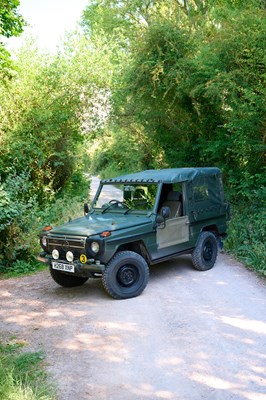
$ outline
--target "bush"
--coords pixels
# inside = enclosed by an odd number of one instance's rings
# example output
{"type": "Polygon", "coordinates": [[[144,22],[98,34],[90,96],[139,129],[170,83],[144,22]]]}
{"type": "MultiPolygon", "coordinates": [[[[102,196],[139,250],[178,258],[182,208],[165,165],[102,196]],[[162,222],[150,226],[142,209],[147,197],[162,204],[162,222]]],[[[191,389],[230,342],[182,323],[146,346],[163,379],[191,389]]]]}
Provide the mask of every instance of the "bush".
{"type": "Polygon", "coordinates": [[[5,278],[17,276],[26,274],[30,274],[35,272],[40,269],[39,268],[39,264],[35,261],[31,261],[17,260],[15,262],[11,264],[8,268],[5,267],[0,265],[0,274],[2,273],[4,277],[5,278]]]}
{"type": "Polygon", "coordinates": [[[3,264],[8,266],[18,258],[24,259],[28,259],[32,249],[32,240],[25,241],[25,237],[32,231],[32,226],[34,226],[34,221],[38,206],[36,199],[31,193],[32,183],[30,182],[28,173],[24,172],[18,175],[12,172],[10,172],[5,181],[5,182],[0,185],[0,248],[1,252],[0,259],[0,265],[3,264]]]}
{"type": "Polygon", "coordinates": [[[14,275],[22,274],[36,271],[38,267],[35,257],[40,249],[39,242],[39,232],[43,226],[48,224],[57,225],[67,221],[70,218],[74,218],[83,214],[83,203],[88,200],[89,189],[90,185],[89,180],[82,176],[74,175],[73,182],[70,182],[66,190],[59,193],[50,200],[40,209],[34,197],[30,197],[30,192],[31,184],[28,179],[26,173],[19,176],[10,175],[4,184],[0,185],[0,204],[1,208],[0,219],[0,273],[8,272],[14,275]]]}
{"type": "Polygon", "coordinates": [[[239,204],[232,204],[232,218],[229,225],[228,237],[225,244],[225,248],[237,257],[241,261],[245,263],[248,267],[265,276],[266,276],[266,225],[265,190],[261,189],[253,199],[239,204]]]}

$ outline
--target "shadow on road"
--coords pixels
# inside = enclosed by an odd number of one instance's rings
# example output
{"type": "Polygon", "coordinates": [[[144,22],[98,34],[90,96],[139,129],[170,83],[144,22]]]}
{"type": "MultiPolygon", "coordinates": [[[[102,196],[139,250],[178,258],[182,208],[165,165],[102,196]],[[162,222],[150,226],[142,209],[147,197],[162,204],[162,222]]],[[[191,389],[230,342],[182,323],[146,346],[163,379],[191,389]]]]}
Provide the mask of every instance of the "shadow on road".
{"type": "Polygon", "coordinates": [[[61,288],[55,284],[46,271],[29,277],[0,281],[1,301],[0,314],[2,331],[16,336],[27,341],[33,349],[44,348],[49,370],[59,384],[59,400],[85,399],[110,400],[155,400],[159,399],[184,400],[208,399],[213,400],[265,400],[266,370],[265,340],[266,330],[265,303],[266,288],[239,266],[227,264],[224,257],[219,259],[216,267],[212,271],[202,272],[194,270],[189,255],[151,267],[150,281],[144,293],[137,298],[120,301],[111,299],[103,289],[100,280],[90,280],[83,286],[70,289],[61,288]]]}

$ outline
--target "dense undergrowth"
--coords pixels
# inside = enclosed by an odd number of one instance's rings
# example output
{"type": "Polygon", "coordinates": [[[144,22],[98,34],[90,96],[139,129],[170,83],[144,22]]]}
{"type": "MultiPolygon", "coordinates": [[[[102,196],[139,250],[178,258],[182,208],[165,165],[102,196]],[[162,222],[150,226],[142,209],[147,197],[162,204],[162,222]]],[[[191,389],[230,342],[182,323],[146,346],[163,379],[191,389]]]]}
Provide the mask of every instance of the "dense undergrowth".
{"type": "Polygon", "coordinates": [[[266,210],[265,189],[258,192],[257,196],[252,199],[231,204],[231,219],[229,223],[228,236],[225,245],[225,249],[232,254],[249,268],[257,272],[261,275],[266,276],[266,210]]]}
{"type": "Polygon", "coordinates": [[[30,213],[27,207],[24,215],[23,205],[20,210],[21,214],[14,218],[5,231],[9,236],[8,244],[5,245],[0,256],[0,277],[5,278],[34,273],[44,267],[36,260],[36,256],[41,249],[39,242],[39,233],[44,225],[58,225],[68,221],[70,219],[83,215],[83,205],[84,201],[88,201],[90,188],[90,181],[84,177],[84,181],[80,181],[79,191],[75,186],[72,190],[71,188],[50,200],[41,208],[33,204],[30,213]]]}
{"type": "Polygon", "coordinates": [[[0,400],[51,400],[55,399],[55,390],[48,381],[48,377],[43,368],[43,362],[44,356],[42,352],[25,352],[24,348],[25,344],[23,342],[19,342],[12,338],[8,343],[0,341],[0,400]]]}

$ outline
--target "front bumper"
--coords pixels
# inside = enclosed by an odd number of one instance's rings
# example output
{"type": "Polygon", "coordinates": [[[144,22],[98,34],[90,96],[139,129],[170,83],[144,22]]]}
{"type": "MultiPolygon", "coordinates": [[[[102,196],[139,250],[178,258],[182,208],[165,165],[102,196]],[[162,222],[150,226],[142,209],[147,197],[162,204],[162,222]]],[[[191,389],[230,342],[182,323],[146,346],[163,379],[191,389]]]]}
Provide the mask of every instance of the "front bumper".
{"type": "MultiPolygon", "coordinates": [[[[71,263],[69,263],[65,260],[55,260],[59,263],[68,264],[74,265],[75,269],[75,271],[74,275],[77,274],[77,275],[86,273],[103,273],[105,269],[105,265],[98,262],[94,260],[88,260],[89,262],[85,263],[81,263],[81,262],[76,260],[71,263]]],[[[51,256],[44,252],[42,253],[41,253],[37,256],[37,260],[42,263],[50,266],[53,260],[51,256]]]]}

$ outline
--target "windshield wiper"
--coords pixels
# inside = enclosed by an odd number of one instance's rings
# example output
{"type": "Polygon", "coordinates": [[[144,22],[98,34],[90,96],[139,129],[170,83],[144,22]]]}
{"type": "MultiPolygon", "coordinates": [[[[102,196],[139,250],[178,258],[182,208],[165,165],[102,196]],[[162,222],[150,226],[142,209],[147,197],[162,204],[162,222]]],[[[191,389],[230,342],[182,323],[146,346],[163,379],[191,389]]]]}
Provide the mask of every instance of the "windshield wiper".
{"type": "Polygon", "coordinates": [[[132,208],[128,208],[124,213],[124,215],[128,214],[131,210],[132,211],[134,210],[132,208]]]}
{"type": "Polygon", "coordinates": [[[103,209],[102,214],[104,213],[112,207],[112,204],[109,205],[105,208],[103,209]]]}

